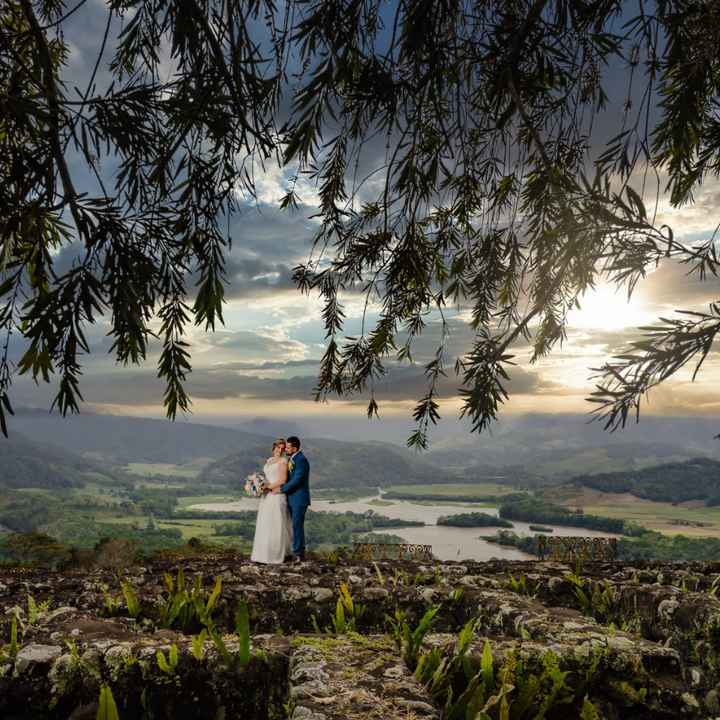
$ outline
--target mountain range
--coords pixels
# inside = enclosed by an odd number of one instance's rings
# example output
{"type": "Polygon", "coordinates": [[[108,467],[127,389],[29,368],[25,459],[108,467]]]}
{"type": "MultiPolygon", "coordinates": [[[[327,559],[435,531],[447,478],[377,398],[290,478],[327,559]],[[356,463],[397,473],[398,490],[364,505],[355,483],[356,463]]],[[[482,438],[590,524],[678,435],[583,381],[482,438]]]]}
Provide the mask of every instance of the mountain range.
{"type": "Polygon", "coordinates": [[[54,445],[34,442],[16,434],[11,440],[0,439],[0,488],[52,488],[56,489],[75,487],[91,477],[103,476],[110,481],[114,475],[100,464],[54,445]]]}
{"type": "Polygon", "coordinates": [[[84,456],[97,458],[119,465],[131,463],[167,463],[184,464],[200,458],[218,458],[236,450],[252,446],[263,440],[262,436],[222,427],[192,423],[90,413],[83,413],[62,418],[40,410],[20,410],[11,420],[11,439],[16,432],[35,442],[58,445],[70,451],[84,456]]]}
{"type": "Polygon", "coordinates": [[[720,418],[659,417],[651,416],[614,433],[604,432],[600,423],[589,423],[587,415],[557,414],[528,414],[502,417],[487,434],[475,435],[461,431],[439,438],[433,442],[426,458],[431,463],[460,471],[467,477],[492,475],[528,475],[560,482],[577,475],[631,470],[701,457],[720,459],[720,442],[715,437],[720,430],[720,418]]]}
{"type": "MultiPolygon", "coordinates": [[[[62,419],[44,412],[24,409],[12,419],[12,434],[9,441],[0,440],[0,446],[9,454],[28,457],[27,444],[61,448],[66,456],[74,458],[77,473],[96,470],[99,462],[123,467],[129,463],[168,463],[180,465],[206,459],[208,465],[199,478],[199,483],[231,484],[260,467],[269,454],[272,441],[277,432],[271,434],[269,424],[255,423],[252,427],[263,427],[263,434],[209,425],[87,413],[62,419]]],[[[456,479],[456,475],[429,464],[426,459],[398,445],[375,442],[346,442],[325,438],[308,438],[302,443],[313,465],[313,484],[320,486],[374,486],[395,483],[413,483],[448,482],[456,479]]],[[[55,476],[59,486],[67,486],[67,479],[62,473],[55,476]]],[[[31,474],[25,471],[22,475],[23,481],[31,474]]],[[[59,464],[49,459],[49,467],[59,464]]]]}
{"type": "MultiPolygon", "coordinates": [[[[320,438],[311,438],[303,442],[303,449],[311,463],[311,478],[313,486],[326,487],[354,487],[385,486],[393,484],[414,484],[451,482],[458,480],[455,474],[430,465],[423,459],[399,447],[380,443],[349,443],[320,438]]],[[[268,455],[267,440],[253,448],[246,448],[240,452],[233,453],[212,463],[202,471],[201,479],[214,484],[230,484],[261,467],[268,455]]]]}
{"type": "MultiPolygon", "coordinates": [[[[530,415],[502,417],[489,434],[473,435],[463,423],[448,421],[452,427],[440,429],[428,453],[419,455],[398,444],[364,439],[356,424],[346,434],[342,420],[324,430],[333,437],[307,437],[300,429],[323,430],[318,424],[263,418],[251,419],[236,427],[87,413],[62,419],[45,411],[25,409],[12,418],[10,442],[0,438],[0,483],[6,486],[69,486],[83,473],[101,472],[132,463],[206,464],[199,482],[229,483],[257,468],[267,456],[273,437],[294,432],[301,436],[313,466],[313,482],[319,486],[371,486],[406,483],[476,482],[490,479],[523,486],[563,483],[577,476],[636,471],[701,458],[720,460],[720,442],[715,439],[720,423],[717,419],[648,417],[623,431],[610,435],[581,415],[530,415]],[[358,440],[339,441],[343,435],[358,440]]],[[[388,437],[396,438],[398,429],[389,421],[388,437]]]]}

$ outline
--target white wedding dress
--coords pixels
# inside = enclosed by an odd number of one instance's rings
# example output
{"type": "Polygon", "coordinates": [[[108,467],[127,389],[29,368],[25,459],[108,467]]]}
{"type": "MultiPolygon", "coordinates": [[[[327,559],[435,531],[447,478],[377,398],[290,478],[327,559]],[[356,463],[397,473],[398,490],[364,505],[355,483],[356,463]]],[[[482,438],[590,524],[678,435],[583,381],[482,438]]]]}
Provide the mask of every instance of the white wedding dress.
{"type": "MultiPolygon", "coordinates": [[[[255,562],[271,564],[282,563],[284,559],[290,552],[292,545],[292,528],[287,506],[286,494],[280,493],[267,493],[259,500],[259,504],[251,560],[255,562]]],[[[281,465],[286,462],[273,460],[265,463],[263,471],[268,484],[276,484],[280,478],[279,472],[281,465]]]]}

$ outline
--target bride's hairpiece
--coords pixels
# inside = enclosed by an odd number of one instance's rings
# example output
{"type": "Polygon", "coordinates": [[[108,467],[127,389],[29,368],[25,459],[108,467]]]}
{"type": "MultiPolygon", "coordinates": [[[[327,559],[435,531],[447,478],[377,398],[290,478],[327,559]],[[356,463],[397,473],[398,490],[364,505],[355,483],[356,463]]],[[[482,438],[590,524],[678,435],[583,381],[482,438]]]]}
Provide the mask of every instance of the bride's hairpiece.
{"type": "Polygon", "coordinates": [[[274,451],[276,447],[287,444],[284,438],[278,438],[278,439],[274,441],[272,447],[272,451],[274,451]]]}

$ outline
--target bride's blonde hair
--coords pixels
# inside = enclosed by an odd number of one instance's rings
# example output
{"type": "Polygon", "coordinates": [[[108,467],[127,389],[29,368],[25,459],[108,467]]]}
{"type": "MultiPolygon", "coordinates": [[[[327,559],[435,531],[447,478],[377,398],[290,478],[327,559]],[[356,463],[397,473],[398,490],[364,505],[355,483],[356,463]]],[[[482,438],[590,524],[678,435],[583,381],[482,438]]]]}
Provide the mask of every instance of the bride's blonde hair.
{"type": "Polygon", "coordinates": [[[279,446],[282,445],[286,445],[286,440],[283,438],[279,438],[273,442],[271,453],[279,446]]]}

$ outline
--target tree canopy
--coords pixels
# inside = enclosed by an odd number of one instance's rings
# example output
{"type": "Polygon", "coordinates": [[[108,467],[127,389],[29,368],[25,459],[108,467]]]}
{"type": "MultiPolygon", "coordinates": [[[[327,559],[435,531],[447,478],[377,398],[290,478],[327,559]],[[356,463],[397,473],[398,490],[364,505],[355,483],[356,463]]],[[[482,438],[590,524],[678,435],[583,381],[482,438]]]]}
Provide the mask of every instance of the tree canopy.
{"type": "MultiPolygon", "coordinates": [[[[692,244],[680,241],[643,200],[652,184],[676,206],[691,204],[697,186],[720,171],[720,127],[718,120],[720,6],[713,1],[641,0],[293,0],[277,5],[271,0],[109,0],[97,61],[83,88],[70,87],[65,76],[70,50],[62,28],[86,10],[85,0],[67,6],[60,0],[5,0],[0,11],[0,328],[0,425],[5,433],[14,371],[45,381],[58,374],[57,406],[61,412],[77,411],[87,325],[105,319],[120,363],[141,363],[152,337],[162,341],[158,372],[167,383],[165,402],[169,417],[190,407],[183,383],[192,366],[184,335],[189,322],[213,329],[222,319],[229,217],[238,209],[238,195],[254,193],[256,170],[278,162],[318,183],[320,225],[312,255],[294,274],[300,290],[322,294],[328,343],[318,378],[317,397],[370,393],[368,414],[378,413],[372,386],[391,363],[412,361],[414,344],[429,319],[455,304],[470,308],[475,339],[466,356],[449,358],[444,334],[426,371],[428,392],[416,403],[414,445],[425,446],[428,427],[439,419],[437,382],[448,372],[456,371],[463,408],[476,431],[489,427],[506,397],[514,343],[531,341],[536,359],[550,352],[565,336],[568,313],[602,276],[629,291],[661,261],[680,261],[704,279],[718,275],[715,236],[692,244]],[[353,338],[343,333],[343,297],[357,293],[380,308],[378,319],[353,338]],[[57,250],[74,241],[83,249],[71,268],[55,269],[57,250]],[[17,368],[7,358],[13,333],[28,341],[17,368]],[[610,85],[623,99],[610,104],[610,85]]],[[[592,399],[607,428],[615,429],[639,412],[644,393],[688,364],[698,371],[720,330],[720,303],[648,327],[627,352],[600,368],[592,399]]],[[[280,204],[289,212],[301,201],[292,185],[280,204]]]]}

